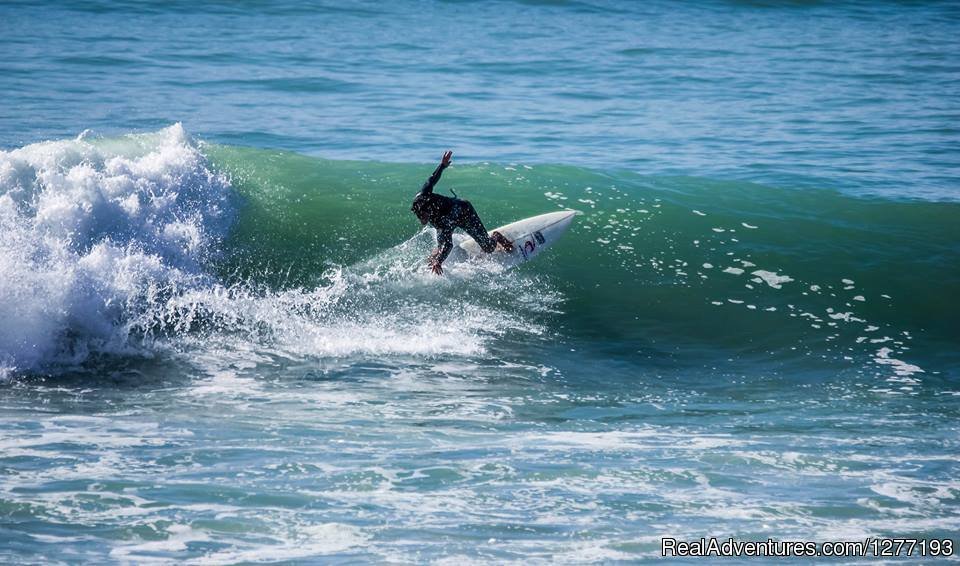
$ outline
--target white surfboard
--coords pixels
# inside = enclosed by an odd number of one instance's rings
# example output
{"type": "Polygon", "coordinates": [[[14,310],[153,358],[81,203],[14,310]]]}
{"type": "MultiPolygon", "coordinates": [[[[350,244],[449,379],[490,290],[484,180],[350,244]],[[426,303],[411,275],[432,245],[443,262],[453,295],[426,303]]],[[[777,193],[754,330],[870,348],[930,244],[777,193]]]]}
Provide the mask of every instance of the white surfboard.
{"type": "Polygon", "coordinates": [[[507,266],[511,266],[526,262],[535,257],[552,245],[568,230],[577,211],[571,210],[566,210],[539,215],[514,222],[495,229],[514,243],[514,250],[510,253],[505,252],[500,248],[490,254],[484,253],[473,239],[469,237],[458,245],[469,257],[485,256],[491,260],[507,266]]]}

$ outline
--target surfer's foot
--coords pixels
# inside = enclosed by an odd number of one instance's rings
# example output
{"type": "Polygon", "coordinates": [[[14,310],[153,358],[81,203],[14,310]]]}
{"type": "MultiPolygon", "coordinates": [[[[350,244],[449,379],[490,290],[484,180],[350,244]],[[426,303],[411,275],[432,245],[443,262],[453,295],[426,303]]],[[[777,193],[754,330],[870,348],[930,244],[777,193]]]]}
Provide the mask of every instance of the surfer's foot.
{"type": "Polygon", "coordinates": [[[491,232],[491,238],[499,245],[508,253],[512,252],[514,248],[514,244],[508,239],[497,231],[491,232]]]}

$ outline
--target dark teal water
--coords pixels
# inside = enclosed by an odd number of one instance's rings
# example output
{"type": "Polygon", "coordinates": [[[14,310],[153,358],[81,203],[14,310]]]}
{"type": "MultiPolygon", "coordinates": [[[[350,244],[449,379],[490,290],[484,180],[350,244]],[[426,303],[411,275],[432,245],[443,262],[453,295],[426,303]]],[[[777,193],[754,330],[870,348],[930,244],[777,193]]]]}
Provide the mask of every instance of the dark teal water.
{"type": "Polygon", "coordinates": [[[953,3],[702,2],[698,3],[496,2],[290,3],[6,3],[0,6],[0,493],[0,561],[13,563],[476,562],[584,563],[658,560],[661,537],[860,541],[866,537],[954,537],[960,525],[960,361],[957,292],[960,287],[960,64],[957,60],[960,12],[953,3]],[[490,227],[562,207],[581,210],[569,235],[537,261],[507,272],[485,263],[451,266],[443,279],[423,271],[433,234],[418,231],[407,202],[447,146],[457,153],[441,184],[475,203],[490,227]]]}

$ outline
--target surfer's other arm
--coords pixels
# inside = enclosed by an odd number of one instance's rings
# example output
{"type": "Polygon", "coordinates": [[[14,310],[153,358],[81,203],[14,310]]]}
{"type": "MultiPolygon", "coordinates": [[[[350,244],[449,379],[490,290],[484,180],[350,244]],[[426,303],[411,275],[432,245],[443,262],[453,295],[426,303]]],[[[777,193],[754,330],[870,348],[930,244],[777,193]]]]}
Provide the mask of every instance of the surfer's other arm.
{"type": "Polygon", "coordinates": [[[451,252],[453,246],[452,237],[452,230],[437,230],[437,241],[438,247],[431,255],[428,263],[434,274],[441,275],[443,274],[442,264],[451,252]]]}

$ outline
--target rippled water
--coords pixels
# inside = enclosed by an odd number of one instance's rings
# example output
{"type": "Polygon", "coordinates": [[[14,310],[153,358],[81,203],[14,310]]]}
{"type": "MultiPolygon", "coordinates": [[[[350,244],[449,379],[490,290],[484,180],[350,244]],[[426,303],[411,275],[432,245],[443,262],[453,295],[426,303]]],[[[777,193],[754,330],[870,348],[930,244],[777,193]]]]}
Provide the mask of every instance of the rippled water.
{"type": "Polygon", "coordinates": [[[119,133],[181,121],[206,138],[233,144],[275,147],[338,158],[422,162],[445,146],[455,147],[462,158],[568,163],[753,180],[937,198],[955,198],[960,166],[958,135],[958,7],[952,2],[900,3],[715,2],[688,3],[534,2],[486,2],[312,3],[290,0],[279,2],[166,3],[161,7],[108,1],[5,5],[1,41],[6,112],[0,115],[0,144],[10,147],[44,139],[74,136],[85,129],[119,133]]]}

